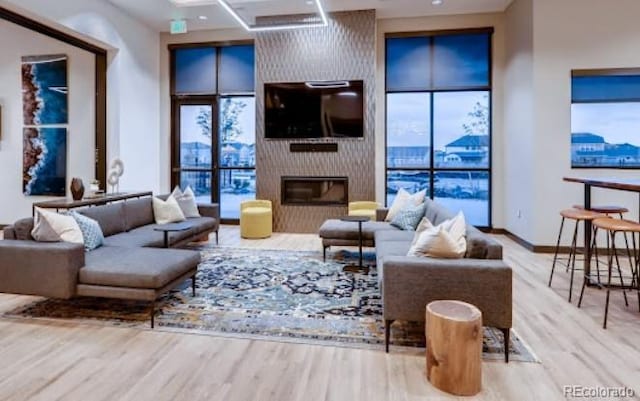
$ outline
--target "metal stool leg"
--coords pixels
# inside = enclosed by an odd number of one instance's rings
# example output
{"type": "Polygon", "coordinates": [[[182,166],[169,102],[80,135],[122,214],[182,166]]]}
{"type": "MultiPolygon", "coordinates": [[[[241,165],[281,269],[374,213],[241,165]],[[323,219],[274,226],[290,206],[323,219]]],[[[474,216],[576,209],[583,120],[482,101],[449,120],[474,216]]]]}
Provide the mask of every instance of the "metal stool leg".
{"type": "Polygon", "coordinates": [[[558,257],[559,250],[565,219],[566,218],[562,217],[559,233],[558,235],[556,247],[551,272],[548,285],[550,287],[551,285],[555,269],[556,264],[558,257]]]}
{"type": "Polygon", "coordinates": [[[608,278],[606,292],[605,314],[604,316],[603,329],[606,329],[607,323],[610,295],[611,282],[613,266],[613,258],[614,260],[613,254],[615,251],[615,232],[611,232],[608,234],[612,237],[610,238],[611,244],[611,248],[609,248],[608,269],[608,278]]]}
{"type": "Polygon", "coordinates": [[[572,300],[572,296],[574,277],[577,248],[577,239],[578,233],[579,221],[576,221],[572,242],[573,256],[571,263],[571,267],[570,284],[568,301],[571,302],[572,300]]]}
{"type": "Polygon", "coordinates": [[[600,283],[600,274],[599,261],[599,257],[597,245],[597,240],[596,242],[598,232],[598,228],[594,226],[593,229],[593,235],[592,233],[593,239],[591,249],[593,250],[593,254],[595,258],[595,260],[596,270],[598,283],[600,283]]]}
{"type": "MultiPolygon", "coordinates": [[[[614,252],[617,268],[618,274],[620,280],[621,286],[625,287],[624,286],[624,280],[622,274],[621,268],[618,255],[617,253],[617,248],[615,248],[615,244],[613,244],[613,246],[616,251],[616,252],[614,252]]],[[[623,289],[623,295],[625,302],[625,306],[629,307],[628,306],[628,301],[626,293],[626,290],[623,289]]]]}

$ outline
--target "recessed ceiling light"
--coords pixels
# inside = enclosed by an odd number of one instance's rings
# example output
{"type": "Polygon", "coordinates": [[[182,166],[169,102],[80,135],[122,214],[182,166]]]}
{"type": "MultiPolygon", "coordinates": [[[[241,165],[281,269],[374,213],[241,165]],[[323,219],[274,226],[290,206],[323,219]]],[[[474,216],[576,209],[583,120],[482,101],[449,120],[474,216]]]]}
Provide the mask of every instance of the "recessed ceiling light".
{"type": "Polygon", "coordinates": [[[198,16],[198,19],[201,20],[207,20],[208,18],[208,17],[204,15],[202,15],[198,16]]]}
{"type": "Polygon", "coordinates": [[[432,4],[435,5],[439,5],[443,4],[443,0],[432,0],[432,4]]]}
{"type": "MultiPolygon", "coordinates": [[[[241,17],[237,11],[237,8],[232,7],[229,3],[229,0],[218,0],[218,4],[222,6],[244,29],[250,32],[269,31],[285,30],[320,27],[326,27],[328,24],[328,19],[320,0],[311,0],[311,4],[315,4],[317,8],[320,19],[320,21],[309,24],[300,24],[296,23],[273,26],[263,26],[251,25],[241,17]]],[[[197,0],[170,0],[173,1],[199,1],[197,0]]]]}

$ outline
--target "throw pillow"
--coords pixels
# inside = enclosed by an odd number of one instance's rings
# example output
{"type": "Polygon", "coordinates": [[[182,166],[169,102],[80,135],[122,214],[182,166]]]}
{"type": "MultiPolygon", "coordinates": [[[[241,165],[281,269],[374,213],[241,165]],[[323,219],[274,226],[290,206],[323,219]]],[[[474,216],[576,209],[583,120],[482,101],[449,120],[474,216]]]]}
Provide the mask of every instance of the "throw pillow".
{"type": "Polygon", "coordinates": [[[417,242],[420,235],[420,234],[426,230],[434,227],[430,220],[428,218],[424,217],[422,219],[416,228],[414,238],[413,238],[411,246],[413,247],[416,243],[417,242]]]}
{"type": "Polygon", "coordinates": [[[414,231],[420,222],[424,215],[425,209],[424,203],[417,206],[410,205],[400,212],[394,217],[390,223],[393,226],[406,231],[414,231]]]}
{"type": "Polygon", "coordinates": [[[164,201],[156,197],[153,198],[153,205],[154,217],[157,224],[167,224],[171,223],[184,221],[185,217],[177,201],[173,196],[169,196],[167,200],[164,201]]]}
{"type": "Polygon", "coordinates": [[[388,222],[392,221],[395,216],[409,205],[417,206],[423,203],[426,195],[426,190],[420,191],[414,194],[411,194],[402,188],[400,188],[393,203],[389,209],[388,213],[385,219],[388,222]]]}
{"type": "Polygon", "coordinates": [[[426,256],[440,258],[461,258],[465,255],[467,246],[466,239],[466,224],[464,216],[461,211],[457,216],[450,220],[448,220],[435,227],[428,228],[421,233],[408,252],[407,256],[426,256]]]}
{"type": "Polygon", "coordinates": [[[73,217],[52,212],[47,211],[42,209],[36,208],[36,213],[34,221],[34,227],[31,234],[34,239],[39,242],[57,242],[61,241],[73,243],[83,244],[84,242],[82,231],[73,217]]]}
{"type": "Polygon", "coordinates": [[[69,215],[74,218],[82,233],[84,241],[85,250],[89,252],[98,248],[104,244],[104,235],[98,222],[95,220],[75,212],[70,212],[69,215]]]}
{"type": "Polygon", "coordinates": [[[189,185],[184,192],[177,186],[174,190],[171,195],[176,199],[186,219],[187,218],[195,218],[200,216],[196,201],[195,194],[189,185]]]}

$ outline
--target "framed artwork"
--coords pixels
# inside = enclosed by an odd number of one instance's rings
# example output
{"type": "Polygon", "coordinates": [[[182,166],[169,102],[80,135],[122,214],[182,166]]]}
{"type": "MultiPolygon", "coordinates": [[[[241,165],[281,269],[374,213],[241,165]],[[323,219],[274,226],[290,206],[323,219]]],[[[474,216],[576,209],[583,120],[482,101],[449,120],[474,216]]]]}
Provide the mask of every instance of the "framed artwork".
{"type": "Polygon", "coordinates": [[[30,196],[46,195],[51,196],[66,196],[66,180],[67,128],[51,127],[26,127],[23,132],[23,194],[30,196]]]}
{"type": "Polygon", "coordinates": [[[23,103],[24,126],[55,125],[68,124],[68,98],[67,55],[44,55],[42,56],[28,56],[22,57],[21,71],[22,75],[23,103]]]}

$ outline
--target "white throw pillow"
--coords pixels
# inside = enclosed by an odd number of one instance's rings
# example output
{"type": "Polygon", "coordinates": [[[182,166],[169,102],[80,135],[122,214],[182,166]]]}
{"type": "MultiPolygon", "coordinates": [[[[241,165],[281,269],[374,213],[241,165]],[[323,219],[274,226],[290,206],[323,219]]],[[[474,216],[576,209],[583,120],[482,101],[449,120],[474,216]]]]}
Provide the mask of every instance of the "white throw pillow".
{"type": "Polygon", "coordinates": [[[72,216],[60,214],[36,208],[36,215],[34,221],[34,227],[31,233],[32,237],[37,241],[42,242],[57,242],[61,241],[79,244],[84,244],[84,240],[82,232],[77,222],[72,216]]]}
{"type": "Polygon", "coordinates": [[[184,192],[177,186],[174,190],[171,195],[176,199],[185,218],[193,218],[200,217],[200,215],[196,201],[195,194],[189,185],[184,192]]]}
{"type": "Polygon", "coordinates": [[[440,258],[460,258],[464,257],[467,248],[466,235],[466,224],[463,212],[459,212],[453,219],[447,220],[435,227],[429,227],[416,236],[407,256],[426,256],[440,258]]]}
{"type": "Polygon", "coordinates": [[[154,217],[157,224],[166,224],[184,221],[185,217],[177,201],[174,197],[170,195],[166,201],[164,201],[156,197],[153,198],[153,205],[154,217]]]}
{"type": "Polygon", "coordinates": [[[434,227],[433,225],[428,218],[424,217],[422,219],[416,228],[413,240],[411,246],[413,247],[416,243],[418,241],[420,234],[428,229],[430,229],[434,227]]]}
{"type": "Polygon", "coordinates": [[[420,191],[414,194],[411,194],[401,187],[395,198],[393,203],[389,209],[385,221],[390,222],[397,214],[408,206],[417,206],[424,202],[426,195],[426,190],[420,191]]]}

